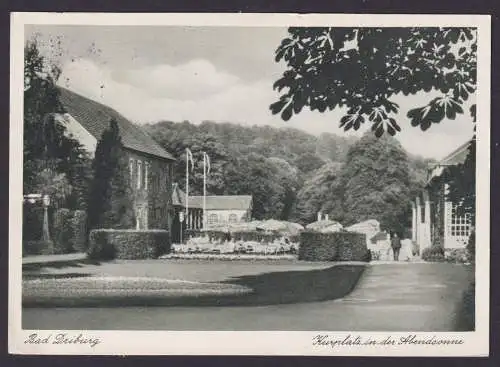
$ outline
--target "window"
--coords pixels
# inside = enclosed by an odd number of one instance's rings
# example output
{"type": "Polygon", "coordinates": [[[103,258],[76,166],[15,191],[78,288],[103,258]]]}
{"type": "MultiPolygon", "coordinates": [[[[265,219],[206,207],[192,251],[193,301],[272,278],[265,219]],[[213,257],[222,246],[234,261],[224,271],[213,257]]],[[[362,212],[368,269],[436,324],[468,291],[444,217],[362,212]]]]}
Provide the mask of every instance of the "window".
{"type": "Polygon", "coordinates": [[[229,223],[236,223],[238,220],[237,215],[235,214],[230,214],[229,217],[229,223]]]}
{"type": "Polygon", "coordinates": [[[456,205],[453,205],[451,212],[451,221],[450,232],[451,236],[461,237],[465,237],[469,236],[470,232],[470,219],[468,215],[459,215],[456,205]]]}
{"type": "Polygon", "coordinates": [[[147,162],[145,162],[144,183],[144,189],[147,190],[148,190],[149,171],[149,167],[151,165],[147,162]]]}
{"type": "Polygon", "coordinates": [[[134,159],[130,158],[129,161],[129,170],[130,178],[130,182],[133,182],[134,167],[135,165],[134,159]]]}
{"type": "Polygon", "coordinates": [[[216,214],[210,214],[208,217],[208,223],[209,225],[216,224],[218,222],[218,218],[216,214]]]}
{"type": "Polygon", "coordinates": [[[137,162],[137,189],[141,189],[142,183],[142,162],[143,161],[139,160],[137,162]]]}

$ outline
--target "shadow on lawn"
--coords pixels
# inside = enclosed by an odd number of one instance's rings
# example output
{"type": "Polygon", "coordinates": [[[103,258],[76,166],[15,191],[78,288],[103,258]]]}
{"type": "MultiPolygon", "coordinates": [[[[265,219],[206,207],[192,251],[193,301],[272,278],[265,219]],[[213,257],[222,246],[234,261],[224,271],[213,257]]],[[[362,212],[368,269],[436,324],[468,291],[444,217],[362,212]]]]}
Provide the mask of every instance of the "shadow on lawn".
{"type": "Polygon", "coordinates": [[[324,269],[301,271],[277,272],[267,273],[237,277],[225,282],[228,283],[243,286],[253,289],[253,293],[248,294],[237,297],[229,297],[218,302],[222,304],[239,305],[243,306],[252,305],[258,306],[265,305],[298,303],[323,301],[336,299],[344,297],[352,291],[357,283],[364,269],[365,266],[341,265],[324,269]]]}
{"type": "Polygon", "coordinates": [[[72,267],[79,268],[83,267],[87,265],[101,265],[101,262],[95,260],[89,259],[80,259],[82,260],[77,260],[57,261],[51,262],[29,263],[23,264],[22,267],[23,272],[27,271],[28,272],[36,272],[46,268],[63,269],[61,268],[72,267]]]}
{"type": "Polygon", "coordinates": [[[115,297],[103,294],[103,297],[90,298],[83,296],[76,299],[53,298],[49,300],[45,299],[33,299],[23,305],[27,307],[122,307],[126,306],[147,307],[173,306],[188,307],[245,306],[259,306],[327,301],[344,297],[353,290],[364,270],[365,265],[339,265],[328,268],[317,270],[274,272],[237,277],[229,280],[224,283],[243,286],[253,289],[253,292],[242,294],[220,295],[198,295],[165,297],[153,296],[127,296],[115,297]]]}

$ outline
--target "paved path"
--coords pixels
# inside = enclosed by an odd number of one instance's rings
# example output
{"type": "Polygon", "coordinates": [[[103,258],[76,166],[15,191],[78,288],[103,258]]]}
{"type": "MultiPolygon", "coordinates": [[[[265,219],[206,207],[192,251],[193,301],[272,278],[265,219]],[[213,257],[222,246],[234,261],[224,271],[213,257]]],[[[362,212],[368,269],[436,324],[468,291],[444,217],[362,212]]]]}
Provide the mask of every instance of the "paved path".
{"type": "Polygon", "coordinates": [[[53,309],[23,309],[23,327],[35,329],[97,329],[146,330],[278,330],[371,331],[457,331],[459,321],[464,317],[460,313],[462,298],[473,276],[471,268],[461,265],[430,263],[399,263],[395,264],[374,264],[368,266],[357,287],[349,296],[338,300],[295,304],[252,307],[156,307],[53,309]]]}

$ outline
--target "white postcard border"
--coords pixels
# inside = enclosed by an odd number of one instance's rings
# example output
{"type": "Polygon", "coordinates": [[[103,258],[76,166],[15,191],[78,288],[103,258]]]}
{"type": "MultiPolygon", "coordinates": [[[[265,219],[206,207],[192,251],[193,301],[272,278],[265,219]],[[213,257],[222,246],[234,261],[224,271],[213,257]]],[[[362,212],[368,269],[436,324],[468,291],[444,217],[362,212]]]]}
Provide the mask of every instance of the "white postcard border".
{"type": "Polygon", "coordinates": [[[11,77],[10,144],[9,261],[9,353],[21,354],[153,355],[294,355],[391,356],[487,356],[489,352],[489,313],[490,269],[489,265],[490,223],[490,115],[491,21],[489,15],[443,15],[307,14],[208,14],[196,13],[156,14],[76,13],[11,13],[11,77]],[[140,25],[239,26],[259,27],[266,26],[385,26],[465,26],[478,28],[477,149],[477,209],[476,240],[477,244],[476,289],[476,331],[464,333],[362,332],[333,332],[329,331],[299,332],[270,331],[260,332],[210,331],[100,331],[22,330],[21,323],[22,196],[23,106],[23,72],[24,24],[123,25],[136,26],[140,25]],[[465,342],[460,345],[337,346],[333,347],[313,346],[313,338],[318,335],[326,335],[337,340],[348,336],[381,340],[389,336],[397,340],[412,334],[420,338],[429,339],[433,337],[452,339],[459,338],[465,342]],[[29,335],[38,332],[44,335],[63,333],[75,335],[82,333],[88,338],[97,338],[100,342],[93,347],[85,345],[24,344],[29,335]]]}

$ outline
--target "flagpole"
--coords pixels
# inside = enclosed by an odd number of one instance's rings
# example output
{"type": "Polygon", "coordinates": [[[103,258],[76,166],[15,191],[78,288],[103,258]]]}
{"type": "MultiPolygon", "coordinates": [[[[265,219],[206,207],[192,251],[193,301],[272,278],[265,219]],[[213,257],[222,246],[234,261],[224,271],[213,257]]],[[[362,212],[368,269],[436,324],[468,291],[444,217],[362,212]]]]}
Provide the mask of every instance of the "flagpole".
{"type": "Polygon", "coordinates": [[[185,213],[186,229],[188,224],[188,220],[189,198],[189,160],[188,151],[186,148],[186,202],[185,209],[186,211],[185,213]]]}
{"type": "Polygon", "coordinates": [[[204,154],[203,167],[203,227],[206,228],[207,221],[206,214],[206,161],[207,157],[205,152],[204,154]]]}

